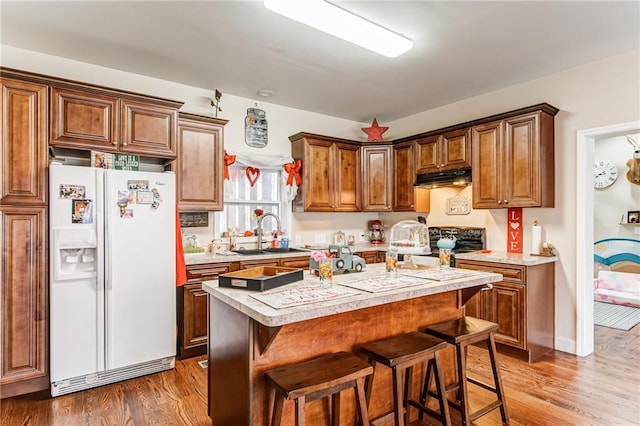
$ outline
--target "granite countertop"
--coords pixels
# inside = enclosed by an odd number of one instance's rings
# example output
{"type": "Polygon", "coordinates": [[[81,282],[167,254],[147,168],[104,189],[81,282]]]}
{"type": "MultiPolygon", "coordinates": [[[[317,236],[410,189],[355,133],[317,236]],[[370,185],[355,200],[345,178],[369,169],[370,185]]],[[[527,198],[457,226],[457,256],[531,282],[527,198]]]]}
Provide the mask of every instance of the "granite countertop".
{"type": "Polygon", "coordinates": [[[549,257],[543,256],[535,256],[528,254],[515,254],[503,252],[492,251],[488,253],[476,252],[455,254],[456,260],[465,260],[480,261],[527,266],[532,266],[549,263],[557,262],[560,259],[556,256],[549,257]]]}
{"type": "MultiPolygon", "coordinates": [[[[214,263],[236,262],[246,260],[276,259],[280,258],[295,257],[310,256],[314,249],[308,248],[297,248],[295,249],[306,250],[287,253],[278,253],[266,254],[248,255],[236,254],[231,252],[227,254],[199,253],[193,254],[185,254],[185,265],[192,265],[214,263]]],[[[376,251],[387,251],[389,245],[385,244],[358,243],[350,247],[353,252],[376,251]]],[[[328,245],[322,250],[328,250],[328,245]]]]}
{"type": "Polygon", "coordinates": [[[371,264],[366,266],[364,272],[335,275],[333,279],[333,288],[353,290],[353,295],[325,301],[278,309],[274,308],[251,296],[257,294],[262,295],[297,286],[316,286],[320,288],[319,279],[305,270],[303,280],[261,293],[242,289],[228,288],[219,288],[217,280],[203,282],[202,288],[210,295],[245,314],[258,322],[267,326],[278,326],[384,304],[467,288],[474,287],[503,280],[501,274],[476,271],[471,275],[460,278],[442,281],[434,281],[421,278],[409,278],[418,285],[408,285],[404,287],[374,293],[340,285],[341,282],[353,280],[356,275],[360,280],[385,276],[385,264],[371,264]]]}

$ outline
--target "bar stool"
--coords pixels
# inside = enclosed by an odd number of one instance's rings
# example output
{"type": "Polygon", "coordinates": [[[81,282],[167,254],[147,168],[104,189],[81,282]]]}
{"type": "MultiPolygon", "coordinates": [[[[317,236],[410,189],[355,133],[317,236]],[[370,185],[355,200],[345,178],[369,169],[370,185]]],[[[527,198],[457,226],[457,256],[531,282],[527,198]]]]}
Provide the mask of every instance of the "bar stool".
{"type": "Polygon", "coordinates": [[[303,362],[275,368],[264,373],[266,379],[276,391],[271,425],[276,426],[281,424],[284,399],[291,399],[295,400],[295,426],[305,426],[305,403],[331,395],[331,417],[332,425],[339,426],[340,410],[340,392],[345,389],[354,388],[356,405],[358,417],[365,426],[369,425],[366,401],[364,391],[364,378],[373,373],[373,368],[363,360],[345,352],[338,352],[303,362]]]}
{"type": "MultiPolygon", "coordinates": [[[[447,391],[457,390],[457,401],[449,401],[449,405],[461,411],[462,426],[471,426],[471,422],[499,407],[503,425],[508,425],[509,421],[503,388],[495,356],[496,350],[494,334],[498,328],[498,324],[477,318],[466,316],[466,317],[429,326],[423,331],[428,334],[439,338],[455,346],[456,354],[457,384],[447,387],[447,391]],[[466,365],[467,346],[482,341],[486,342],[493,374],[494,385],[492,386],[467,376],[466,365]],[[470,412],[469,405],[467,381],[495,393],[497,400],[472,413],[470,412]]],[[[431,392],[425,388],[422,394],[421,401],[427,403],[431,392]]]]}
{"type": "MultiPolygon", "coordinates": [[[[374,373],[365,380],[365,392],[368,404],[370,399],[373,380],[377,364],[392,368],[394,411],[380,417],[385,417],[393,413],[396,426],[402,426],[408,424],[409,405],[419,410],[420,418],[426,413],[439,420],[444,425],[450,426],[448,406],[446,402],[446,393],[440,365],[439,351],[447,346],[445,341],[419,332],[408,333],[368,343],[360,347],[360,352],[367,356],[369,361],[374,366],[374,373]],[[429,371],[433,369],[435,376],[436,391],[431,394],[438,398],[440,412],[435,411],[420,403],[410,398],[411,382],[414,364],[426,364],[429,371]],[[405,372],[404,383],[404,390],[402,384],[402,372],[405,372]]],[[[425,377],[425,389],[429,387],[430,377],[425,377]]]]}

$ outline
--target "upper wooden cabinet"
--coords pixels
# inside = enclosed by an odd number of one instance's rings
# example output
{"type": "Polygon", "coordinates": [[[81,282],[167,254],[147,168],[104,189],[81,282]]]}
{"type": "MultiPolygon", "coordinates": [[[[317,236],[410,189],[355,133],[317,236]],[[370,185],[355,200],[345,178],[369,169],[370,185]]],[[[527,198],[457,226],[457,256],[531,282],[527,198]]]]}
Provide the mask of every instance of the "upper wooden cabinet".
{"type": "Polygon", "coordinates": [[[414,185],[416,177],[415,168],[415,150],[416,146],[413,141],[397,144],[393,146],[393,178],[394,182],[393,187],[393,203],[392,207],[393,211],[415,211],[414,202],[414,185]]]}
{"type": "Polygon", "coordinates": [[[2,105],[2,118],[0,122],[0,133],[2,137],[2,144],[0,152],[0,171],[2,182],[0,186],[0,204],[43,205],[47,203],[47,176],[45,172],[48,160],[47,148],[48,100],[48,89],[46,85],[6,78],[0,78],[2,89],[0,95],[0,105],[2,105]]]}
{"type": "Polygon", "coordinates": [[[433,173],[471,167],[471,153],[470,128],[463,128],[444,133],[430,136],[417,140],[416,174],[433,173]]]}
{"type": "Polygon", "coordinates": [[[393,169],[393,150],[391,145],[363,145],[361,149],[362,151],[362,164],[363,196],[362,211],[373,212],[383,212],[392,210],[392,201],[393,193],[392,189],[393,169]]]}
{"type": "Polygon", "coordinates": [[[544,103],[538,108],[472,127],[472,158],[473,208],[544,207],[554,207],[554,115],[559,111],[544,103]]]}
{"type": "Polygon", "coordinates": [[[225,120],[189,114],[179,113],[177,157],[172,168],[176,173],[177,183],[176,187],[178,204],[180,210],[211,211],[222,210],[224,197],[223,188],[224,172],[223,168],[224,146],[224,125],[228,122],[225,120]]]}
{"type": "Polygon", "coordinates": [[[87,87],[60,87],[54,86],[51,90],[51,120],[50,143],[53,146],[76,149],[123,153],[151,157],[172,159],[176,157],[176,146],[178,110],[183,103],[156,98],[140,96],[112,91],[103,91],[87,87]]]}
{"type": "Polygon", "coordinates": [[[355,212],[360,210],[362,196],[361,191],[361,159],[360,144],[347,140],[306,133],[299,133],[290,137],[292,144],[292,158],[302,160],[302,183],[293,202],[293,211],[340,212],[355,212]]]}

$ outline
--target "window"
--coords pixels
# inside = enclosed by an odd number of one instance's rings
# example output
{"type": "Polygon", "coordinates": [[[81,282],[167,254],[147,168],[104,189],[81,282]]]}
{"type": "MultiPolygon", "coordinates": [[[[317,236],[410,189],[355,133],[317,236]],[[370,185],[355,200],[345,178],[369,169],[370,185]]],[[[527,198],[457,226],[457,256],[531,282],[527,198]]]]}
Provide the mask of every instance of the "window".
{"type": "MultiPolygon", "coordinates": [[[[229,166],[229,180],[225,182],[224,211],[216,214],[216,235],[221,235],[221,233],[230,229],[237,231],[239,235],[243,235],[247,231],[254,231],[257,226],[257,219],[253,211],[260,208],[264,213],[271,212],[281,218],[281,226],[285,226],[286,218],[281,215],[287,211],[286,207],[287,203],[281,196],[282,168],[260,168],[260,177],[252,187],[245,173],[246,166],[229,166]]],[[[278,228],[274,217],[266,217],[262,224],[265,234],[278,228]]]]}

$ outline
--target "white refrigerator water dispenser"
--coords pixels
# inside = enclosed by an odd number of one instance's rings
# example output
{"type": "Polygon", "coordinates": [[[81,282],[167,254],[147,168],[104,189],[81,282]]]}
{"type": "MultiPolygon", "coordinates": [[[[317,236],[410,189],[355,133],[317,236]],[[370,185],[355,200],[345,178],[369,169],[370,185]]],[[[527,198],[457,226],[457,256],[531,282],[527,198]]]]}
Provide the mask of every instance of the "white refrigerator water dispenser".
{"type": "Polygon", "coordinates": [[[62,228],[53,228],[54,266],[54,276],[56,281],[72,280],[86,278],[93,278],[97,276],[97,239],[93,228],[76,229],[62,228]]]}

